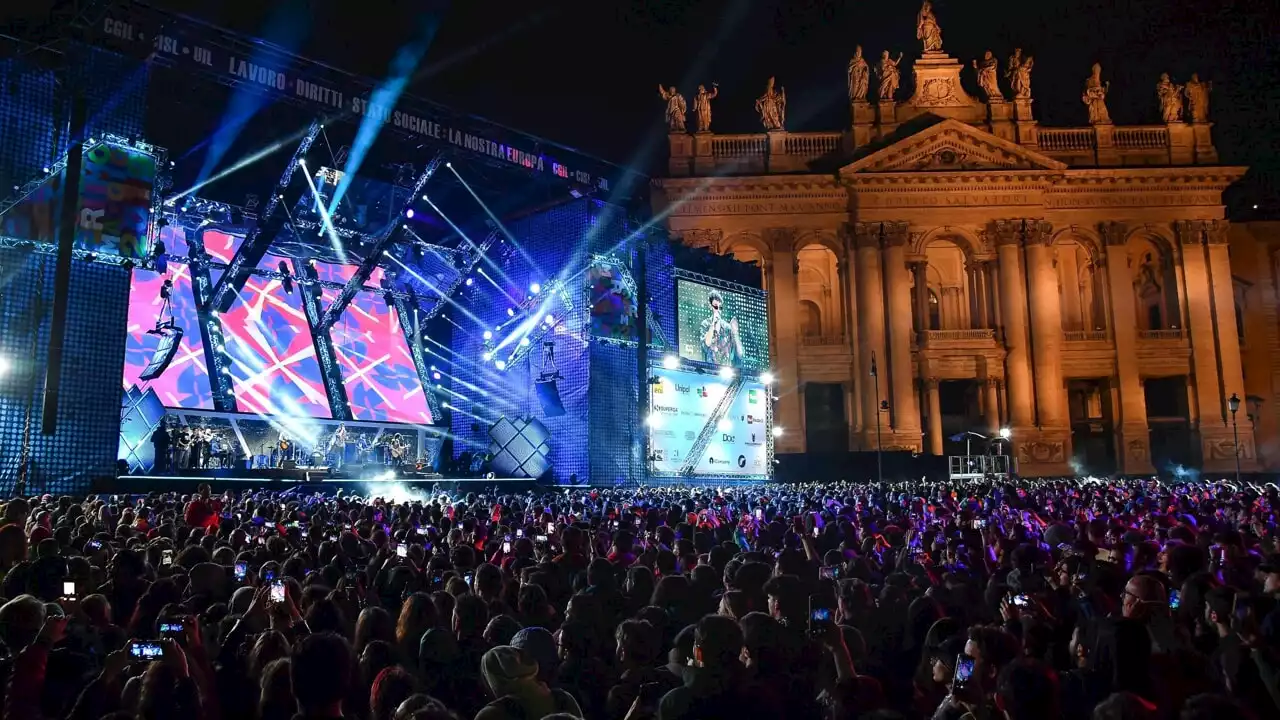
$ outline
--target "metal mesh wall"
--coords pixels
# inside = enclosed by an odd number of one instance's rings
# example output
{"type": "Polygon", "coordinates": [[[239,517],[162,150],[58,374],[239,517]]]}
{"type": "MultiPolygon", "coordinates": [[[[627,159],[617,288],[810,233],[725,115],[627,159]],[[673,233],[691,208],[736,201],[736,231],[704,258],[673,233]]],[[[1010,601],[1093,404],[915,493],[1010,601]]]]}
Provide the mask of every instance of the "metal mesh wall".
{"type": "Polygon", "coordinates": [[[18,476],[26,419],[30,417],[30,464],[27,493],[85,492],[92,478],[114,475],[120,427],[121,386],[126,330],[129,272],[120,267],[79,261],[73,261],[56,434],[46,436],[40,433],[40,419],[53,293],[54,256],[0,250],[0,267],[13,268],[0,291],[0,353],[7,371],[0,375],[0,494],[10,493],[18,476]]]}

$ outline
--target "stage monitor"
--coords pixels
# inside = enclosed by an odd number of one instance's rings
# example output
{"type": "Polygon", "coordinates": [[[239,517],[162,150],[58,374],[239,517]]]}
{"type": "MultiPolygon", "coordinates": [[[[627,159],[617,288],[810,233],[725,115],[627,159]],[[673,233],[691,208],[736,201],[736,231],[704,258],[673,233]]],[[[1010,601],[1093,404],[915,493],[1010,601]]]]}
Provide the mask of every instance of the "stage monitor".
{"type": "Polygon", "coordinates": [[[748,287],[695,279],[687,273],[677,277],[677,315],[679,354],[684,359],[749,370],[765,370],[769,365],[768,312],[764,294],[748,287]]]}
{"type": "Polygon", "coordinates": [[[679,476],[692,464],[690,476],[729,476],[745,478],[766,478],[770,472],[770,404],[768,387],[757,381],[741,379],[725,381],[717,376],[688,371],[652,368],[648,424],[651,474],[658,476],[679,476]],[[691,458],[699,437],[705,431],[709,440],[702,452],[691,458]],[[715,413],[727,391],[735,393],[719,415],[715,413]]]}

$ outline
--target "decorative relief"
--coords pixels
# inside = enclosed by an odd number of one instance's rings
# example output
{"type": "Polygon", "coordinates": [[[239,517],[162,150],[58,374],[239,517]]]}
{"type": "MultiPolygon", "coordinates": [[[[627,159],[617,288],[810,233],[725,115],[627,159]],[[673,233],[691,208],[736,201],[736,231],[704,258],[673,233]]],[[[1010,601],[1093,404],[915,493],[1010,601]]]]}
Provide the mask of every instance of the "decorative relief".
{"type": "Polygon", "coordinates": [[[1222,244],[1224,245],[1228,243],[1228,237],[1229,221],[1225,220],[1211,220],[1204,223],[1206,242],[1212,245],[1222,244]]]}
{"type": "Polygon", "coordinates": [[[1175,234],[1180,244],[1185,245],[1195,245],[1199,244],[1203,241],[1202,224],[1200,221],[1193,221],[1181,220],[1173,222],[1173,227],[1175,234]]]}
{"type": "Polygon", "coordinates": [[[1147,462],[1149,458],[1147,444],[1144,440],[1138,439],[1134,439],[1127,442],[1127,457],[1129,462],[1139,464],[1147,462]]]}
{"type": "Polygon", "coordinates": [[[1063,441],[1026,441],[1018,444],[1017,449],[1018,462],[1023,463],[1058,463],[1065,462],[1065,447],[1063,441]]]}
{"type": "Polygon", "coordinates": [[[774,252],[784,253],[793,251],[798,233],[795,227],[774,227],[765,229],[762,235],[764,240],[774,252]]]}
{"type": "Polygon", "coordinates": [[[701,228],[683,230],[681,241],[687,246],[697,248],[706,248],[718,253],[724,234],[723,229],[701,228]]]}
{"type": "Polygon", "coordinates": [[[1019,228],[1019,224],[1015,221],[1007,220],[994,220],[988,227],[988,235],[993,239],[996,246],[1017,245],[1019,240],[1018,232],[1019,228]]]}
{"type": "Polygon", "coordinates": [[[877,223],[858,222],[853,224],[853,236],[856,248],[879,248],[880,230],[880,225],[877,223]]]}
{"type": "Polygon", "coordinates": [[[917,97],[918,104],[924,106],[939,107],[968,105],[959,97],[951,78],[934,78],[925,81],[917,97]]]}
{"type": "Polygon", "coordinates": [[[1039,219],[1027,219],[1022,222],[1022,231],[1024,243],[1029,245],[1038,243],[1048,245],[1052,240],[1052,224],[1046,221],[1039,219]]]}
{"type": "Polygon", "coordinates": [[[1238,454],[1241,460],[1249,460],[1253,458],[1253,448],[1247,437],[1242,437],[1238,446],[1231,437],[1222,437],[1220,438],[1204,438],[1204,455],[1211,460],[1221,460],[1234,461],[1238,454]]]}
{"type": "Polygon", "coordinates": [[[899,247],[903,246],[907,243],[909,234],[909,223],[905,221],[893,221],[883,223],[883,227],[884,243],[886,247],[899,247]]]}

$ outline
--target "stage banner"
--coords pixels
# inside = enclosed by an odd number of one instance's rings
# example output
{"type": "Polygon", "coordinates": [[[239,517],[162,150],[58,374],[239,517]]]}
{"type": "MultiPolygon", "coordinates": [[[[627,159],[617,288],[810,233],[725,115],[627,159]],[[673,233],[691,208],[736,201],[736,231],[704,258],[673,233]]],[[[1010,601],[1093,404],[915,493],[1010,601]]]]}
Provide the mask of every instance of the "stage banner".
{"type": "MultiPolygon", "coordinates": [[[[100,142],[84,150],[80,181],[74,249],[89,252],[115,255],[132,259],[142,259],[149,254],[149,233],[153,207],[152,195],[156,178],[156,159],[143,151],[100,142]]],[[[66,169],[60,164],[44,181],[0,219],[0,233],[9,238],[43,244],[57,244],[56,227],[66,169]]]]}
{"type": "Polygon", "coordinates": [[[769,392],[762,383],[746,381],[735,383],[696,372],[653,368],[650,373],[655,381],[650,384],[650,413],[647,424],[650,437],[651,473],[655,475],[679,475],[688,463],[699,436],[705,429],[710,435],[710,441],[693,465],[693,476],[733,476],[745,478],[766,478],[769,471],[769,392]],[[736,389],[736,394],[720,416],[715,416],[715,410],[731,387],[736,389]]]}
{"type": "Polygon", "coordinates": [[[622,265],[616,261],[597,260],[587,269],[587,281],[590,309],[590,327],[592,336],[629,342],[636,342],[636,303],[634,283],[622,265]]]}
{"type": "Polygon", "coordinates": [[[677,279],[677,315],[679,354],[684,359],[749,370],[764,370],[769,366],[768,313],[764,294],[743,286],[740,290],[728,289],[724,283],[710,284],[683,277],[677,279]]]}
{"type": "Polygon", "coordinates": [[[80,189],[78,221],[75,248],[84,251],[117,255],[140,260],[149,254],[149,234],[153,205],[152,195],[156,179],[156,161],[153,156],[139,150],[100,142],[85,151],[80,189]]]}

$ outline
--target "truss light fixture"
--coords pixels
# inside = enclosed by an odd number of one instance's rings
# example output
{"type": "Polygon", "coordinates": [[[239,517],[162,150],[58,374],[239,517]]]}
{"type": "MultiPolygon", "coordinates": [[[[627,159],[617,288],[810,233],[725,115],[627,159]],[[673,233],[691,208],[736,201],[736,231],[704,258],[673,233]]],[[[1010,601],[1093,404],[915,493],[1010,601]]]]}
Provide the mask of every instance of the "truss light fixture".
{"type": "Polygon", "coordinates": [[[486,330],[483,333],[483,340],[490,340],[494,337],[492,331],[486,330]]]}
{"type": "Polygon", "coordinates": [[[467,277],[465,281],[465,285],[468,287],[472,286],[474,283],[474,278],[471,277],[467,277]]]}
{"type": "Polygon", "coordinates": [[[413,219],[415,215],[415,210],[414,212],[413,208],[408,208],[405,213],[407,218],[412,219],[413,219]]]}
{"type": "Polygon", "coordinates": [[[531,294],[536,295],[540,293],[541,289],[541,284],[535,282],[530,285],[530,290],[531,294]]]}
{"type": "Polygon", "coordinates": [[[516,311],[512,308],[507,308],[507,313],[508,317],[514,317],[516,311]]]}
{"type": "Polygon", "coordinates": [[[779,426],[774,426],[771,431],[772,435],[775,437],[781,437],[784,433],[784,429],[779,426]]]}
{"type": "Polygon", "coordinates": [[[720,368],[719,373],[719,377],[724,380],[730,380],[734,378],[735,372],[733,368],[726,366],[720,368]]]}
{"type": "Polygon", "coordinates": [[[774,382],[775,378],[772,372],[766,371],[760,375],[759,380],[762,383],[766,385],[770,385],[774,382]]]}
{"type": "Polygon", "coordinates": [[[668,370],[675,370],[679,368],[680,362],[678,355],[668,354],[663,357],[663,367],[668,370]]]}
{"type": "Polygon", "coordinates": [[[500,359],[501,360],[496,361],[495,366],[500,372],[506,369],[507,365],[505,361],[500,359]]]}

